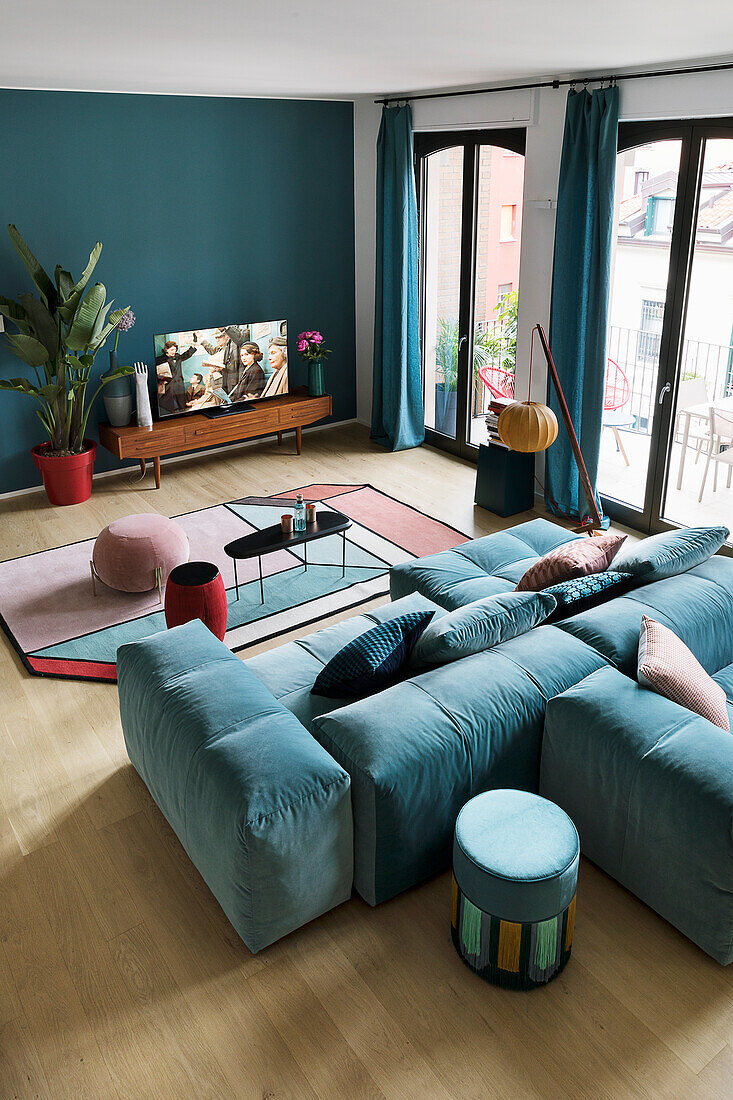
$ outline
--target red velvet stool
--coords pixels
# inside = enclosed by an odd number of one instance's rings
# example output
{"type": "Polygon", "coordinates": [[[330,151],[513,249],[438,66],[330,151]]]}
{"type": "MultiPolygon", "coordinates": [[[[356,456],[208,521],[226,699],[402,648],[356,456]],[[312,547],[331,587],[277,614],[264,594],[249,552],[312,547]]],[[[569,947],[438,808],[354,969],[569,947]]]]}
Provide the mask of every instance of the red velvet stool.
{"type": "Polygon", "coordinates": [[[169,573],[165,593],[165,612],[166,624],[170,628],[198,618],[222,641],[226,632],[228,607],[226,591],[222,577],[216,565],[208,562],[192,561],[177,566],[169,573]]]}

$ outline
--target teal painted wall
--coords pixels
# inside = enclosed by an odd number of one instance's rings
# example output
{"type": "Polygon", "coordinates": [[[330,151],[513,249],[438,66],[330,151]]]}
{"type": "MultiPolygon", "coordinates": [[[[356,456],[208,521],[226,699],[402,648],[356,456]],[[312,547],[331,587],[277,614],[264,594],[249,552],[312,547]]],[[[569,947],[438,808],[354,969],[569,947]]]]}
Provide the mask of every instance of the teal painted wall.
{"type": "MultiPolygon", "coordinates": [[[[293,336],[303,329],[320,328],[334,351],[327,366],[327,385],[334,398],[334,420],[355,416],[353,115],[351,103],[19,91],[0,90],[3,153],[0,165],[0,293],[11,297],[32,287],[4,227],[13,221],[48,271],[59,262],[79,276],[97,239],[105,245],[95,274],[119,306],[130,304],[138,317],[134,329],[120,337],[118,352],[121,364],[142,358],[152,366],[153,333],[276,317],[288,318],[291,386],[306,382],[306,369],[296,355],[293,336]]],[[[30,398],[0,392],[0,492],[41,484],[28,451],[44,438],[30,398]]],[[[0,377],[24,374],[23,365],[4,348],[0,348],[0,377]]],[[[100,448],[95,469],[111,469],[120,464],[100,448]]],[[[109,365],[106,348],[94,364],[98,375],[109,365]]],[[[89,422],[105,419],[101,398],[89,422]]]]}

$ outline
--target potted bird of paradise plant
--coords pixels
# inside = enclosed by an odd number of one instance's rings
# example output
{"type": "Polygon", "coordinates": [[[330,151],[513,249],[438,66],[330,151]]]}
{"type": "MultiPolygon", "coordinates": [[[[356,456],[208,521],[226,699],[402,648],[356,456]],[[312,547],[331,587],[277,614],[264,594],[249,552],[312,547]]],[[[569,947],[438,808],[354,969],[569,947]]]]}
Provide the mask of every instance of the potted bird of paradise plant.
{"type": "Polygon", "coordinates": [[[78,503],[90,497],[96,443],[86,437],[88,418],[94,401],[105,384],[132,371],[131,366],[117,367],[101,378],[90,398],[87,393],[96,356],[130,307],[110,312],[112,302],[106,302],[106,289],[101,282],[87,288],[103,246],[97,242],[78,281],[58,264],[52,281],[13,224],[8,226],[9,235],[38,292],[20,294],[16,300],[0,296],[0,313],[18,330],[5,336],[11,352],[33,370],[33,376],[0,379],[0,389],[26,394],[40,405],[36,412],[49,439],[32,448],[33,459],[40,472],[50,503],[60,505],[78,503]]]}

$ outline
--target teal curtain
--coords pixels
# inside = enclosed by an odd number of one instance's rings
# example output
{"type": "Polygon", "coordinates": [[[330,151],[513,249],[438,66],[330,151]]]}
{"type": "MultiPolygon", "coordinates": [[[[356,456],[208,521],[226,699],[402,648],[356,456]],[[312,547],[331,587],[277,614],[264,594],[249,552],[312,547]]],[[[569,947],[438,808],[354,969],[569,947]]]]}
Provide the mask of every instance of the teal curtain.
{"type": "Polygon", "coordinates": [[[419,345],[418,259],[418,229],[410,106],[384,107],[377,146],[377,210],[374,359],[371,438],[393,451],[417,446],[424,441],[424,416],[419,345]]]}
{"type": "MultiPolygon", "coordinates": [[[[603,90],[568,93],[558,193],[550,329],[550,345],[592,486],[596,485],[599,455],[605,375],[618,125],[618,87],[603,90]]],[[[561,422],[558,439],[546,454],[546,504],[552,512],[583,518],[587,507],[554,389],[549,387],[549,403],[561,422]]]]}

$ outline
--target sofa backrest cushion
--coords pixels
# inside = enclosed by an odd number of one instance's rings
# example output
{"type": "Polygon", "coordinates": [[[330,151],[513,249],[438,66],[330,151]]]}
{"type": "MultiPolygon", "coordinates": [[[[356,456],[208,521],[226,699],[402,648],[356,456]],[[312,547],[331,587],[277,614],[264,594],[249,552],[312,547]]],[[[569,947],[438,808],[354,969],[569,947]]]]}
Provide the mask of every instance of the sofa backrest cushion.
{"type": "Polygon", "coordinates": [[[639,541],[622,550],[609,568],[633,574],[648,583],[677,575],[703,563],[719,550],[729,535],[729,529],[723,525],[713,527],[681,528],[659,533],[639,541]]]}
{"type": "Polygon", "coordinates": [[[551,550],[566,543],[577,541],[581,537],[546,519],[536,519],[466,543],[454,549],[393,566],[390,571],[390,589],[393,600],[417,591],[436,603],[451,610],[489,595],[513,590],[522,576],[532,564],[551,550]]]}
{"type": "Polygon", "coordinates": [[[416,646],[411,659],[413,666],[444,664],[492,648],[500,643],[525,633],[545,620],[555,610],[557,603],[552,595],[536,592],[510,592],[486,597],[449,612],[427,626],[416,646]]]}
{"type": "Polygon", "coordinates": [[[592,609],[570,617],[557,624],[559,628],[582,640],[602,654],[621,671],[635,680],[637,670],[638,644],[642,615],[646,614],[670,628],[689,648],[706,671],[711,675],[733,662],[733,559],[716,555],[702,564],[680,575],[649,584],[592,609]]]}

